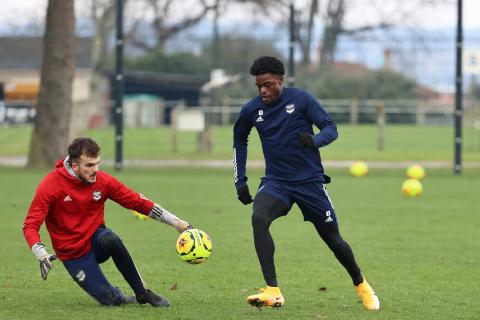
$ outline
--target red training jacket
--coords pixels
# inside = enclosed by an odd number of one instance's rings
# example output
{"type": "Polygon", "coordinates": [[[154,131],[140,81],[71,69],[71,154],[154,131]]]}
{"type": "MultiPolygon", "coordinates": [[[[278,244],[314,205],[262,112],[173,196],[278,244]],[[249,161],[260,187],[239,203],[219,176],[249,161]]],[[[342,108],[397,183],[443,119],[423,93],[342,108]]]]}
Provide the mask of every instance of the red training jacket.
{"type": "Polygon", "coordinates": [[[96,182],[92,184],[88,184],[69,174],[63,164],[63,160],[59,160],[55,167],[41,182],[37,188],[23,225],[23,233],[29,247],[40,241],[39,230],[44,221],[52,242],[53,248],[60,260],[67,260],[84,256],[90,249],[90,238],[94,233],[104,222],[104,204],[107,199],[111,199],[126,208],[134,210],[144,214],[150,213],[154,203],[127,187],[112,176],[102,171],[98,171],[96,182]]]}

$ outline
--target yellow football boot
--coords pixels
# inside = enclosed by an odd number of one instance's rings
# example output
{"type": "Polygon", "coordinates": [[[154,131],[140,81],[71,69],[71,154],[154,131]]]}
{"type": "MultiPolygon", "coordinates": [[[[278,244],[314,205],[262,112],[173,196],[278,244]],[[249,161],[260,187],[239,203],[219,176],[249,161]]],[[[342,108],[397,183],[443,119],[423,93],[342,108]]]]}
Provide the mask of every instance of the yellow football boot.
{"type": "Polygon", "coordinates": [[[355,288],[359,295],[365,308],[369,310],[379,310],[380,306],[380,302],[376,294],[372,288],[368,283],[365,278],[364,278],[362,283],[357,286],[355,286],[355,288]]]}
{"type": "Polygon", "coordinates": [[[264,306],[270,306],[274,308],[278,308],[284,305],[285,300],[279,288],[280,287],[272,287],[268,286],[265,288],[260,288],[258,294],[247,296],[247,302],[251,305],[260,308],[264,306]]]}

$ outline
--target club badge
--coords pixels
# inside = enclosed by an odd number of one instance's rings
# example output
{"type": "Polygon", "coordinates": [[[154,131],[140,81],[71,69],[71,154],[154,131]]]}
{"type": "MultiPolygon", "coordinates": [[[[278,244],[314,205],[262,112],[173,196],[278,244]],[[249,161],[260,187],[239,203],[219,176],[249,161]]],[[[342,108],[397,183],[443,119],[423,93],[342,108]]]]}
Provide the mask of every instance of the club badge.
{"type": "Polygon", "coordinates": [[[257,119],[256,118],[256,122],[260,122],[264,121],[263,116],[262,118],[263,112],[263,110],[259,110],[259,114],[258,112],[259,115],[257,119]]]}
{"type": "Polygon", "coordinates": [[[92,197],[94,201],[99,201],[102,197],[101,191],[97,190],[92,193],[92,197]]]}
{"type": "Polygon", "coordinates": [[[76,277],[79,282],[83,282],[85,280],[86,276],[85,272],[82,270],[80,270],[76,275],[76,277]]]}
{"type": "Polygon", "coordinates": [[[293,113],[295,109],[295,105],[294,104],[290,104],[285,107],[287,113],[289,114],[293,113]]]}

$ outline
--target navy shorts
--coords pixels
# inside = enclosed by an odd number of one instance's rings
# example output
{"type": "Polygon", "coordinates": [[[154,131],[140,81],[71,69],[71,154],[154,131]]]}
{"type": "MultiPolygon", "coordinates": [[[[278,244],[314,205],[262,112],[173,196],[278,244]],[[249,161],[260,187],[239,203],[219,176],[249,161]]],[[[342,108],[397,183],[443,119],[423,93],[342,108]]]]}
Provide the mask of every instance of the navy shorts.
{"type": "Polygon", "coordinates": [[[282,182],[263,179],[258,189],[257,193],[264,192],[281,200],[288,208],[290,210],[293,204],[296,203],[302,212],[305,221],[310,221],[314,223],[330,223],[337,224],[337,220],[334,208],[325,186],[321,181],[314,181],[303,183],[289,184],[282,182]]]}

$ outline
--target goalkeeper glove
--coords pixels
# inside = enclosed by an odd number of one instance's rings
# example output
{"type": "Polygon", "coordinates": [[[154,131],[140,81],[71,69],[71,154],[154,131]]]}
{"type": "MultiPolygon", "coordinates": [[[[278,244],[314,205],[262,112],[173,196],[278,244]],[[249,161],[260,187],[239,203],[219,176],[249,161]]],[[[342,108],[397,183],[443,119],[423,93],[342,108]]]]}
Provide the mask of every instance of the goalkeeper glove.
{"type": "Polygon", "coordinates": [[[192,225],[185,221],[179,219],[177,223],[175,224],[175,228],[176,228],[178,232],[182,233],[184,231],[188,229],[192,229],[193,227],[192,225]]]}
{"type": "Polygon", "coordinates": [[[57,258],[56,255],[50,255],[47,251],[45,245],[41,242],[37,242],[39,243],[34,244],[31,249],[34,254],[39,261],[40,265],[40,273],[43,280],[46,280],[49,272],[53,267],[53,264],[50,262],[57,258]]]}
{"type": "Polygon", "coordinates": [[[305,132],[298,134],[298,138],[301,144],[305,147],[315,147],[316,149],[316,146],[312,135],[306,132],[305,132]]]}
{"type": "Polygon", "coordinates": [[[251,195],[249,191],[249,189],[247,185],[246,185],[243,187],[238,189],[237,192],[238,199],[245,205],[247,205],[253,202],[252,196],[251,195]]]}

